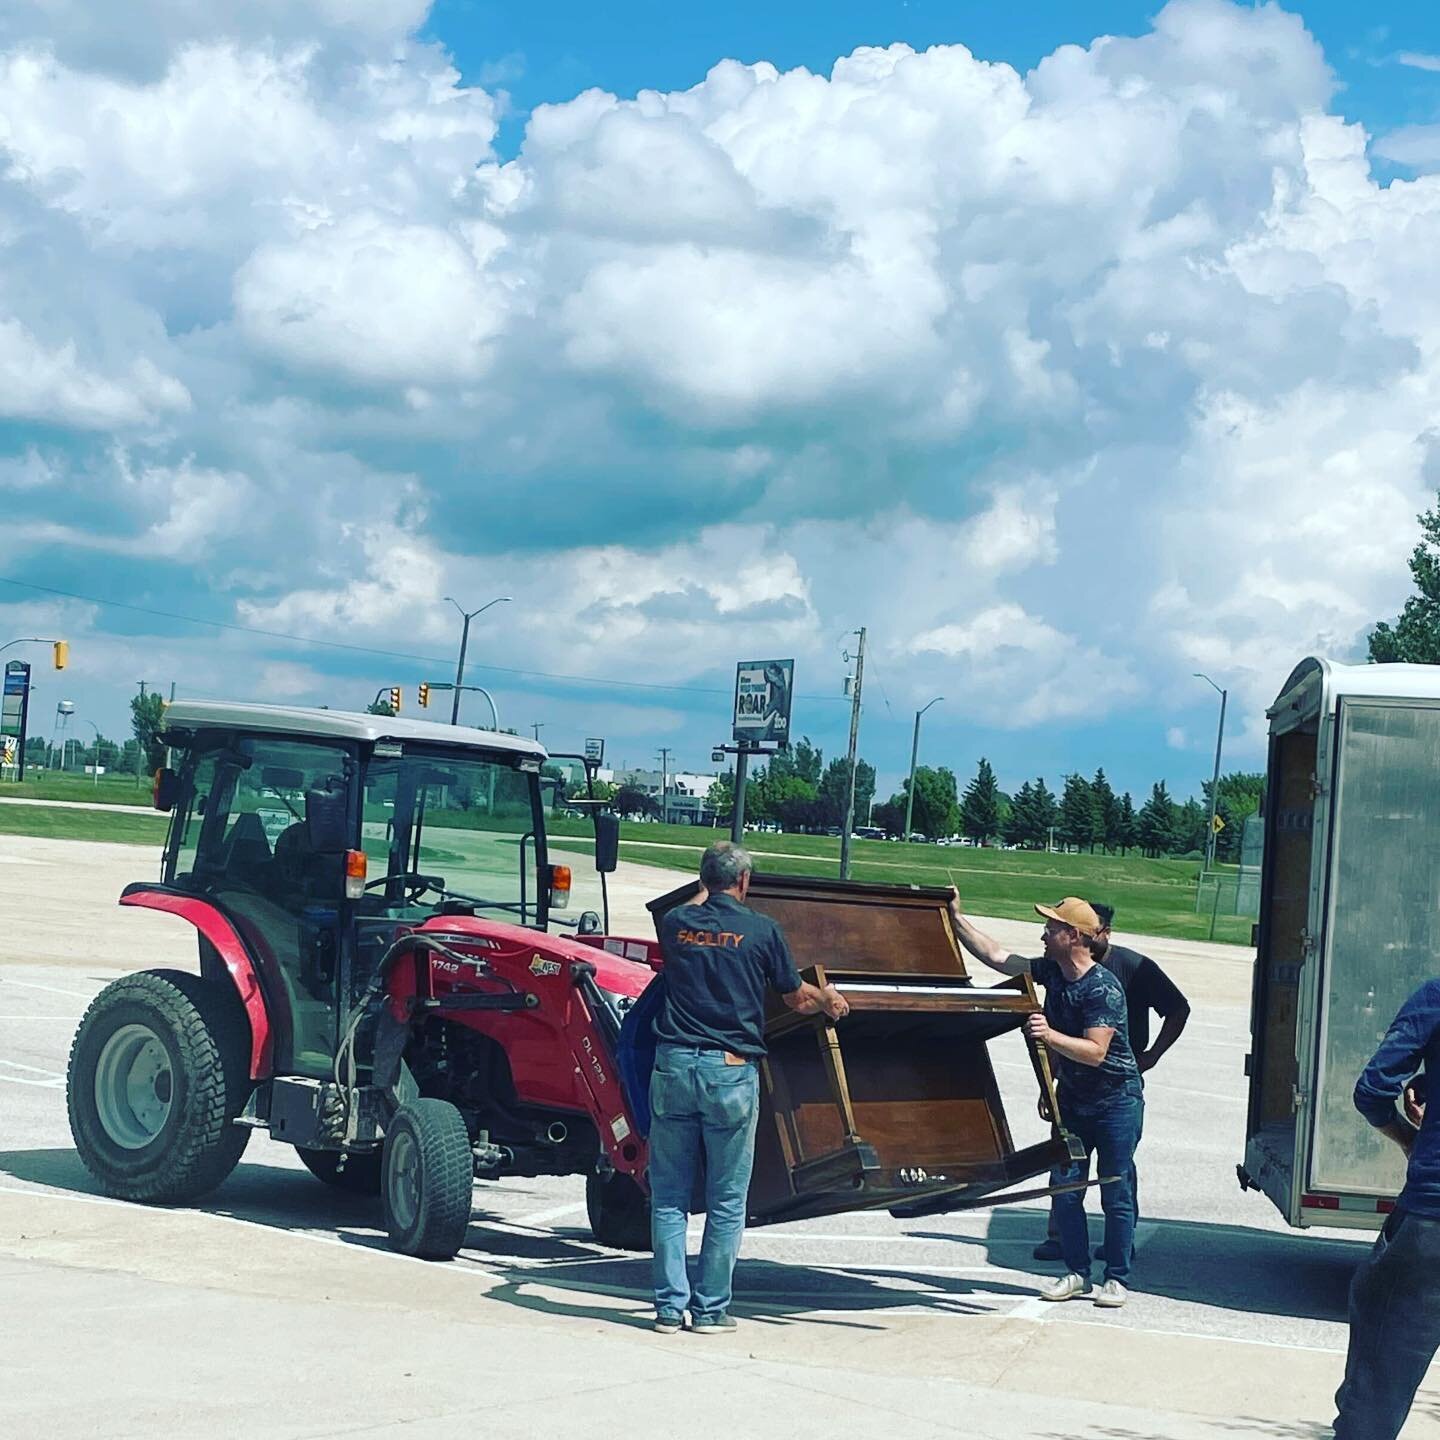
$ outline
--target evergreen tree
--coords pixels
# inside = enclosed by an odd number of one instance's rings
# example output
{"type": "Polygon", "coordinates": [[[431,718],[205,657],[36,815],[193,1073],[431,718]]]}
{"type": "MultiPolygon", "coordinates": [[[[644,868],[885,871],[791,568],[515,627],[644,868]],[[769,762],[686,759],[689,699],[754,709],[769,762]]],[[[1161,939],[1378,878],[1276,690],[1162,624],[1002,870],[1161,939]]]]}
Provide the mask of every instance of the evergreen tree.
{"type": "Polygon", "coordinates": [[[1122,855],[1137,844],[1137,818],[1131,795],[1128,791],[1120,799],[1116,808],[1116,819],[1113,843],[1120,851],[1122,855]]]}
{"type": "Polygon", "coordinates": [[[1037,777],[1034,789],[1034,804],[1037,839],[1042,847],[1048,849],[1051,842],[1050,833],[1059,823],[1059,806],[1054,792],[1050,791],[1042,777],[1037,777]]]}
{"type": "Polygon", "coordinates": [[[1073,774],[1065,777],[1065,786],[1060,804],[1059,837],[1064,845],[1082,847],[1093,844],[1097,828],[1094,801],[1090,784],[1083,776],[1073,774]]]}
{"type": "Polygon", "coordinates": [[[1036,819],[1035,793],[1032,784],[1027,779],[1016,793],[1011,804],[1011,813],[1005,833],[1005,839],[1026,848],[1034,848],[1042,838],[1036,819]]]}
{"type": "Polygon", "coordinates": [[[979,762],[977,774],[967,787],[961,802],[961,825],[963,834],[982,843],[1000,834],[999,789],[993,769],[986,758],[982,757],[979,762]]]}
{"type": "Polygon", "coordinates": [[[1146,855],[1157,857],[1170,853],[1174,849],[1176,825],[1175,807],[1170,798],[1164,781],[1157,781],[1152,788],[1152,793],[1138,815],[1136,825],[1136,841],[1146,855]]]}
{"type": "Polygon", "coordinates": [[[1184,854],[1204,851],[1209,817],[1208,805],[1202,805],[1199,800],[1192,797],[1176,808],[1174,847],[1176,853],[1184,854]]]}
{"type": "Polygon", "coordinates": [[[1101,766],[1090,784],[1095,820],[1095,838],[1107,852],[1114,846],[1113,837],[1118,816],[1118,802],[1114,792],[1101,766]]]}

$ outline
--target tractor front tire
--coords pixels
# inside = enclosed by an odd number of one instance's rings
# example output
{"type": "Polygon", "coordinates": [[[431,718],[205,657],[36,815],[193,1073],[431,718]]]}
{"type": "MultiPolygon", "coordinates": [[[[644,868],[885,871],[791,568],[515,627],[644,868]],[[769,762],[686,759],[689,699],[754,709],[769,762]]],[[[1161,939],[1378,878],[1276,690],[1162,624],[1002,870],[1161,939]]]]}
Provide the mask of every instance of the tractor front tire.
{"type": "Polygon", "coordinates": [[[352,1153],[347,1156],[343,1170],[339,1166],[342,1152],[296,1146],[297,1153],[309,1171],[325,1184],[349,1193],[372,1197],[381,1194],[383,1160],[383,1151],[377,1150],[352,1153]]]}
{"type": "Polygon", "coordinates": [[[593,1235],[599,1243],[613,1248],[647,1252],[652,1249],[649,1199],[633,1178],[617,1171],[603,1177],[597,1170],[587,1175],[586,1190],[587,1212],[593,1235]]]}
{"type": "Polygon", "coordinates": [[[470,1138],[460,1111],[447,1101],[425,1097],[400,1106],[386,1131],[383,1154],[382,1194],[386,1227],[392,1246],[402,1253],[425,1259],[447,1260],[453,1258],[465,1241],[471,1212],[474,1172],[470,1138]]]}
{"type": "Polygon", "coordinates": [[[235,1124],[250,1094],[248,1022],[234,992],[182,971],[152,971],[126,976],[108,985],[87,1008],[72,1045],[67,1075],[67,1107],[72,1135],[83,1163],[107,1194],[139,1202],[174,1204],[192,1201],[214,1189],[232,1172],[247,1144],[251,1129],[235,1124]]]}

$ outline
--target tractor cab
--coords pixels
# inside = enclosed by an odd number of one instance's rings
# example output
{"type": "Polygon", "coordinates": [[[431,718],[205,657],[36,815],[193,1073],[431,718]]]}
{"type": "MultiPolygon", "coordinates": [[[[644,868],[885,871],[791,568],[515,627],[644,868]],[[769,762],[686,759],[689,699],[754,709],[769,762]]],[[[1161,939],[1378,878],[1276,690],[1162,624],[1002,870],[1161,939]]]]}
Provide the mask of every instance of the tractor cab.
{"type": "MultiPolygon", "coordinates": [[[[573,868],[549,861],[545,819],[556,782],[542,773],[545,750],[520,736],[390,717],[284,707],[181,701],[169,707],[165,735],[173,764],[156,778],[156,804],[172,813],[160,888],[207,903],[232,924],[255,959],[274,1025],[274,1065],[285,1073],[326,1078],[333,1070],[341,1016],[370,982],[379,957],[398,935],[439,915],[474,916],[542,931],[556,928],[600,929],[600,916],[569,912],[573,868]]],[[[604,834],[617,825],[611,816],[594,816],[595,827],[604,834]]]]}

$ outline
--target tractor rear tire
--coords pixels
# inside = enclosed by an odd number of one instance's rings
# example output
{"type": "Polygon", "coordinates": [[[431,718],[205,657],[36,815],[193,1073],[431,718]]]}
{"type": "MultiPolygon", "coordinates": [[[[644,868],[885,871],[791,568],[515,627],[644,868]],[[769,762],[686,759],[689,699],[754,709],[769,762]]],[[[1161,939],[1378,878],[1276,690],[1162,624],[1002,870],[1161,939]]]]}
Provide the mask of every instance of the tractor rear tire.
{"type": "Polygon", "coordinates": [[[342,1152],[296,1146],[297,1153],[312,1175],[327,1185],[349,1193],[372,1197],[381,1194],[383,1162],[383,1151],[375,1150],[348,1154],[343,1170],[338,1167],[342,1152]]]}
{"type": "Polygon", "coordinates": [[[593,1170],[586,1178],[586,1206],[592,1233],[598,1242],[611,1248],[648,1252],[652,1249],[649,1199],[632,1177],[613,1171],[607,1177],[593,1170]]]}
{"type": "Polygon", "coordinates": [[[458,1109],[447,1101],[425,1097],[400,1106],[386,1131],[383,1155],[382,1194],[386,1227],[392,1246],[402,1253],[425,1259],[451,1260],[464,1244],[471,1212],[474,1172],[470,1137],[458,1109]]]}
{"type": "Polygon", "coordinates": [[[107,1194],[134,1201],[162,1204],[187,1203],[213,1190],[232,1172],[248,1142],[251,1128],[235,1124],[249,1097],[250,1027],[235,992],[181,971],[150,971],[126,976],[108,985],[87,1008],[72,1045],[67,1075],[67,1107],[72,1135],[82,1161],[107,1194]]]}

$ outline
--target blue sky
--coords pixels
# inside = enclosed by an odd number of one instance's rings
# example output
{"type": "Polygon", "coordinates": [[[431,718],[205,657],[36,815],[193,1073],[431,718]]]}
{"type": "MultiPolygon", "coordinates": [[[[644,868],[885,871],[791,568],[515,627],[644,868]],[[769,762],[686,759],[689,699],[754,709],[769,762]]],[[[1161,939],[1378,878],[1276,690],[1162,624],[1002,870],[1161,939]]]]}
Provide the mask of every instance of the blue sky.
{"type": "Polygon", "coordinates": [[[470,657],[508,722],[565,749],[603,733],[613,759],[641,765],[662,745],[697,767],[724,733],[734,660],[770,654],[797,658],[797,727],[835,755],[845,746],[845,635],[870,627],[862,750],[891,788],[907,764],[913,712],[931,698],[921,755],[966,777],[983,753],[1006,784],[1100,767],[1140,795],[1156,777],[1189,794],[1210,774],[1217,700],[1197,669],[1231,689],[1228,762],[1260,768],[1265,706],[1302,655],[1363,656],[1365,629],[1404,601],[1415,517],[1440,483],[1430,437],[1440,385],[1440,318],[1432,262],[1440,230],[1440,15],[1429,7],[1244,7],[1217,0],[1132,4],[506,5],[467,0],[267,0],[202,7],[162,0],[72,25],[45,0],[16,0],[0,26],[0,575],[43,589],[0,584],[0,635],[67,633],[75,659],[63,680],[41,671],[36,714],[63,698],[114,734],[138,679],[190,693],[357,706],[383,685],[445,679],[457,634],[449,593],[471,605],[513,594],[476,624],[470,657]],[[943,48],[844,58],[866,45],[943,48]]]}

